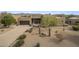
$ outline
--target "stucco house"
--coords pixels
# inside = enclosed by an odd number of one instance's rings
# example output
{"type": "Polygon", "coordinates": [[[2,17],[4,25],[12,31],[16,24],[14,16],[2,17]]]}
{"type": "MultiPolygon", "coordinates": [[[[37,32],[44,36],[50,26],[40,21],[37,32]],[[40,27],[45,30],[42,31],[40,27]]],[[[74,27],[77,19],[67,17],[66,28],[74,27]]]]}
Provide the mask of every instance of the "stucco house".
{"type": "MultiPolygon", "coordinates": [[[[39,26],[41,22],[42,18],[42,16],[50,15],[49,16],[52,14],[27,14],[23,13],[25,14],[12,14],[13,16],[16,20],[18,25],[26,25],[39,26]]],[[[65,17],[63,14],[55,14],[51,16],[55,16],[57,18],[58,24],[58,25],[62,26],[60,25],[68,24],[72,25],[76,23],[79,23],[79,17],[77,16],[71,17],[67,19],[65,17]]]]}
{"type": "MultiPolygon", "coordinates": [[[[39,26],[41,22],[42,18],[42,16],[50,15],[48,14],[25,14],[19,15],[21,14],[17,15],[14,15],[14,17],[19,25],[28,25],[39,26]]],[[[65,24],[65,17],[61,15],[62,16],[58,15],[51,15],[54,16],[57,18],[58,24],[58,25],[62,25],[65,24]]]]}
{"type": "Polygon", "coordinates": [[[18,19],[18,24],[21,25],[30,25],[31,23],[31,16],[20,16],[18,19]]]}
{"type": "Polygon", "coordinates": [[[41,22],[41,16],[43,15],[39,14],[29,14],[25,15],[21,15],[18,19],[17,23],[20,25],[31,25],[35,26],[40,24],[41,22]]]}
{"type": "Polygon", "coordinates": [[[75,25],[73,24],[79,23],[79,17],[71,17],[67,19],[66,20],[65,22],[70,25],[75,25]]]}

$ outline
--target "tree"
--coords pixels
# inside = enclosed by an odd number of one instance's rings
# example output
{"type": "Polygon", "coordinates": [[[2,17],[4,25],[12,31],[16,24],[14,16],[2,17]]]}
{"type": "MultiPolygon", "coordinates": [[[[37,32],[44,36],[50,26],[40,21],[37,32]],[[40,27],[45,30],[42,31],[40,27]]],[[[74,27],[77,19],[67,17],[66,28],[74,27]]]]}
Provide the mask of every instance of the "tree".
{"type": "Polygon", "coordinates": [[[12,24],[14,23],[15,25],[16,21],[12,15],[7,13],[4,15],[2,15],[1,22],[4,26],[8,26],[8,27],[12,24]]]}
{"type": "Polygon", "coordinates": [[[72,14],[68,15],[64,15],[64,17],[67,19],[71,17],[72,17],[76,16],[72,14]]]}
{"type": "Polygon", "coordinates": [[[47,16],[43,16],[42,19],[42,23],[41,24],[45,26],[53,26],[57,25],[57,18],[55,16],[49,15],[45,15],[47,16]]]}
{"type": "Polygon", "coordinates": [[[41,24],[46,27],[49,27],[49,36],[51,36],[51,30],[50,26],[55,26],[59,23],[57,23],[57,18],[54,16],[50,15],[46,15],[42,17],[42,23],[41,24]]]}

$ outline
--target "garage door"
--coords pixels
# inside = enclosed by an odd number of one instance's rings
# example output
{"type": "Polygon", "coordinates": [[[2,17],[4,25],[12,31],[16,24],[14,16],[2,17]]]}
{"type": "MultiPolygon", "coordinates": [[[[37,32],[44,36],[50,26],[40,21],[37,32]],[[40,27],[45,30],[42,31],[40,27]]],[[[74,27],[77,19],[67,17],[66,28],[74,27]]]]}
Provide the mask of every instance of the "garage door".
{"type": "Polygon", "coordinates": [[[30,22],[28,21],[20,21],[20,25],[30,25],[30,22]]]}

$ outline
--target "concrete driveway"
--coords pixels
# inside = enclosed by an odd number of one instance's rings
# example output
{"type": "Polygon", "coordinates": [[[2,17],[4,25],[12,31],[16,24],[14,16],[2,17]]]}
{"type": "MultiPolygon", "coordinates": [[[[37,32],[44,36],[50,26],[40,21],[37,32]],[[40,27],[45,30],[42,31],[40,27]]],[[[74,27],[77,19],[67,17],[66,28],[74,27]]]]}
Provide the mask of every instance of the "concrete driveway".
{"type": "Polygon", "coordinates": [[[22,26],[17,26],[13,29],[5,33],[0,35],[0,47],[6,47],[11,46],[9,45],[13,42],[21,35],[28,29],[31,27],[24,25],[20,25],[22,26]]]}

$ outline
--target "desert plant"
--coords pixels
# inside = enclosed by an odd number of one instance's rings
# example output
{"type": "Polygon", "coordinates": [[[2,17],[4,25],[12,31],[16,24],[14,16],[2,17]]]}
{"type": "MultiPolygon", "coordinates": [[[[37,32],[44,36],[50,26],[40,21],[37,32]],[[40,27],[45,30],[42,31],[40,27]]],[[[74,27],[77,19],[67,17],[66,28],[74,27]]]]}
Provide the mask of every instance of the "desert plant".
{"type": "Polygon", "coordinates": [[[51,30],[49,26],[49,36],[51,36],[51,30]]]}
{"type": "Polygon", "coordinates": [[[22,35],[20,35],[19,38],[17,38],[14,45],[13,46],[13,47],[17,47],[21,46],[24,42],[24,40],[22,39],[26,38],[26,35],[24,34],[22,35]]]}
{"type": "Polygon", "coordinates": [[[55,32],[57,35],[58,31],[58,30],[56,30],[55,32]]]}
{"type": "Polygon", "coordinates": [[[48,36],[44,33],[40,33],[40,37],[45,37],[48,36]]]}
{"type": "Polygon", "coordinates": [[[17,37],[18,40],[26,38],[26,35],[24,34],[22,35],[20,35],[18,39],[17,37]]]}
{"type": "Polygon", "coordinates": [[[40,43],[38,43],[33,47],[40,47],[40,43]]]}
{"type": "Polygon", "coordinates": [[[56,17],[51,15],[46,15],[48,16],[42,16],[42,21],[41,25],[46,26],[44,27],[49,27],[49,31],[48,29],[49,33],[49,36],[51,36],[51,26],[55,26],[59,23],[58,22],[56,17]]]}
{"type": "Polygon", "coordinates": [[[28,32],[31,33],[33,29],[34,28],[31,28],[27,30],[24,32],[28,32]]]}
{"type": "Polygon", "coordinates": [[[17,40],[15,44],[14,43],[13,47],[20,47],[24,42],[24,40],[17,40]]]}
{"type": "Polygon", "coordinates": [[[42,23],[41,24],[45,26],[54,26],[58,24],[57,19],[57,18],[51,15],[46,15],[48,16],[43,16],[42,19],[42,23]]]}
{"type": "Polygon", "coordinates": [[[1,30],[1,32],[4,32],[4,30],[1,30]]]}
{"type": "Polygon", "coordinates": [[[1,20],[1,24],[2,24],[7,27],[8,25],[8,28],[11,24],[16,23],[16,21],[12,15],[8,13],[4,14],[6,15],[2,15],[1,20]]]}
{"type": "Polygon", "coordinates": [[[75,25],[79,25],[79,23],[75,23],[75,25]]]}
{"type": "Polygon", "coordinates": [[[17,37],[17,41],[14,46],[17,47],[21,46],[24,42],[24,40],[22,39],[26,38],[26,35],[24,34],[22,35],[20,35],[18,39],[17,37]]]}
{"type": "Polygon", "coordinates": [[[41,32],[40,26],[39,27],[39,36],[41,32]]]}
{"type": "Polygon", "coordinates": [[[58,39],[57,41],[60,42],[64,39],[62,34],[55,34],[58,39]]]}
{"type": "Polygon", "coordinates": [[[31,33],[33,29],[34,28],[30,28],[29,33],[31,33]]]}
{"type": "Polygon", "coordinates": [[[74,25],[72,26],[73,30],[78,31],[79,31],[79,25],[74,25]]]}

